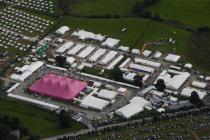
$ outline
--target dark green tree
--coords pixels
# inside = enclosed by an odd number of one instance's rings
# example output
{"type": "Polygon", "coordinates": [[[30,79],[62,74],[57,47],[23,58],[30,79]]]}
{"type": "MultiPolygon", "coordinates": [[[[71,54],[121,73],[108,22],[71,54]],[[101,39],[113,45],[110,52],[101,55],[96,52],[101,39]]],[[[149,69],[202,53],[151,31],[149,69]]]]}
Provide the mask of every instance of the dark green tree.
{"type": "Polygon", "coordinates": [[[117,67],[115,67],[112,71],[112,76],[114,80],[118,81],[122,81],[123,77],[123,72],[117,67]]]}
{"type": "Polygon", "coordinates": [[[137,74],[134,78],[133,84],[137,86],[142,87],[143,86],[142,77],[138,75],[137,74]]]}
{"type": "Polygon", "coordinates": [[[66,57],[62,56],[56,56],[55,59],[57,65],[61,67],[63,67],[66,63],[66,57]]]}
{"type": "Polygon", "coordinates": [[[61,128],[67,128],[71,125],[70,124],[71,119],[69,115],[65,110],[61,110],[59,114],[59,123],[61,128]]]}
{"type": "Polygon", "coordinates": [[[189,102],[193,104],[193,105],[197,105],[201,103],[201,100],[197,92],[195,91],[194,90],[191,94],[190,99],[189,97],[189,102]]]}
{"type": "Polygon", "coordinates": [[[166,87],[165,83],[163,79],[158,79],[155,85],[155,87],[158,91],[163,92],[164,91],[166,87]]]}

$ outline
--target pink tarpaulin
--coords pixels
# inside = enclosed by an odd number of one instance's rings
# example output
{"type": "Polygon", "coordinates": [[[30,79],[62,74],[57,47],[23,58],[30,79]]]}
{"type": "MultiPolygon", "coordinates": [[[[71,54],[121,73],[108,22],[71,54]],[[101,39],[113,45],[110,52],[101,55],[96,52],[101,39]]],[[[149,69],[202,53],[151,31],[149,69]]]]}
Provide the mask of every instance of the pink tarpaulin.
{"type": "Polygon", "coordinates": [[[87,84],[88,83],[84,82],[66,77],[60,76],[55,74],[49,73],[50,74],[45,74],[41,79],[37,81],[29,88],[30,90],[31,91],[35,93],[48,96],[59,99],[66,100],[70,100],[77,96],[78,94],[86,88],[87,84]]]}

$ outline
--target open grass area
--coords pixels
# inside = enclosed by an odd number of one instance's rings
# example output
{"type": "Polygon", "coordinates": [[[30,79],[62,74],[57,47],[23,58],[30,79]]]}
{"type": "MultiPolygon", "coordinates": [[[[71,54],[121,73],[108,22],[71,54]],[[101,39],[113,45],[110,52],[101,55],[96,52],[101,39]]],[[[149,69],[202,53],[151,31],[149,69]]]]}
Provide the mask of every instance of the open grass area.
{"type": "Polygon", "coordinates": [[[41,136],[42,138],[44,137],[51,136],[64,133],[76,131],[81,129],[85,127],[82,124],[72,121],[70,125],[70,128],[66,129],[60,129],[57,122],[58,118],[54,113],[47,112],[46,110],[42,110],[28,105],[17,102],[13,102],[5,99],[0,99],[0,114],[3,114],[8,115],[12,117],[14,116],[19,118],[20,121],[23,125],[24,126],[29,129],[29,131],[33,134],[41,136]]]}
{"type": "MultiPolygon", "coordinates": [[[[210,0],[159,0],[159,2],[158,3],[148,7],[147,10],[152,12],[153,14],[158,13],[162,18],[167,19],[171,19],[179,21],[188,24],[196,26],[209,25],[210,25],[210,17],[209,19],[210,11],[210,0]]],[[[98,15],[111,15],[130,16],[134,16],[133,12],[133,8],[136,1],[142,1],[140,0],[79,0],[73,7],[72,14],[75,15],[83,16],[98,15]]]]}
{"type": "Polygon", "coordinates": [[[99,15],[113,15],[128,16],[132,16],[133,12],[132,14],[133,7],[135,3],[138,0],[79,0],[73,7],[72,14],[75,15],[82,16],[99,15]]]}
{"type": "Polygon", "coordinates": [[[153,13],[159,13],[162,18],[172,19],[180,21],[184,23],[185,23],[196,26],[210,25],[210,17],[209,19],[210,11],[210,0],[159,0],[159,2],[153,6],[149,7],[148,10],[149,10],[153,13]]]}
{"type": "Polygon", "coordinates": [[[173,45],[167,44],[157,48],[158,47],[151,47],[147,49],[149,49],[156,50],[154,49],[163,50],[169,52],[173,50],[173,48],[176,48],[177,52],[182,53],[184,53],[188,43],[191,33],[189,32],[174,28],[171,27],[160,23],[145,19],[128,18],[116,19],[90,19],[82,18],[64,17],[55,28],[56,29],[63,25],[68,25],[71,29],[72,30],[80,29],[84,29],[88,31],[92,31],[92,32],[104,34],[121,40],[121,44],[126,45],[127,45],[132,48],[141,48],[145,42],[149,42],[155,40],[159,40],[166,37],[168,38],[171,37],[175,39],[176,39],[176,44],[173,45]],[[124,27],[128,29],[125,33],[121,31],[124,27]],[[173,33],[176,32],[175,34],[173,33]]]}

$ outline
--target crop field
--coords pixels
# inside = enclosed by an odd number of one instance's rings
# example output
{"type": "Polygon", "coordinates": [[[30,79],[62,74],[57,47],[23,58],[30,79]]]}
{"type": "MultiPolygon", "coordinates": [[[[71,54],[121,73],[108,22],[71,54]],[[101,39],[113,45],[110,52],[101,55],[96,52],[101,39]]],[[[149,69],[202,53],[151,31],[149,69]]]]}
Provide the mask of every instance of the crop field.
{"type": "Polygon", "coordinates": [[[29,132],[33,133],[31,134],[39,135],[41,138],[49,136],[53,136],[53,135],[65,133],[79,130],[85,127],[82,124],[72,121],[70,125],[70,128],[66,129],[60,129],[57,122],[58,118],[57,118],[56,114],[45,111],[42,110],[22,103],[9,101],[4,99],[4,100],[0,98],[0,114],[3,115],[8,115],[12,117],[18,117],[20,121],[23,125],[24,126],[29,129],[29,132]]]}
{"type": "Polygon", "coordinates": [[[168,52],[169,52],[173,50],[173,48],[176,48],[177,52],[182,53],[184,53],[187,46],[187,44],[191,35],[191,33],[189,32],[174,28],[171,27],[160,23],[145,19],[128,18],[120,19],[90,19],[82,18],[64,17],[57,26],[56,28],[61,27],[59,26],[65,25],[69,26],[72,30],[80,29],[84,29],[88,31],[92,31],[92,32],[104,34],[121,40],[123,45],[126,45],[132,48],[141,48],[144,43],[153,41],[154,40],[160,40],[164,38],[173,38],[177,41],[174,45],[170,44],[166,44],[160,47],[151,47],[147,49],[156,50],[156,49],[168,52]],[[124,32],[120,31],[124,28],[128,29],[125,31],[127,32],[124,32]]]}

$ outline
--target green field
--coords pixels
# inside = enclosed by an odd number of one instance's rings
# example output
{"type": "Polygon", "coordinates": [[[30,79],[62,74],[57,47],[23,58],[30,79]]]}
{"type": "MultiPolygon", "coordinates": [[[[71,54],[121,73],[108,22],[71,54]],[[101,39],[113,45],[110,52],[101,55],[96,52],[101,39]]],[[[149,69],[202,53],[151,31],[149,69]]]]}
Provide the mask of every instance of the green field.
{"type": "MultiPolygon", "coordinates": [[[[156,4],[145,9],[149,11],[150,11],[154,14],[156,13],[160,14],[161,17],[165,19],[171,19],[179,21],[184,23],[189,24],[196,26],[206,25],[210,25],[210,17],[209,19],[210,11],[210,0],[158,0],[160,1],[156,4]]],[[[73,7],[72,14],[75,15],[83,16],[98,15],[111,15],[130,16],[134,16],[133,12],[132,12],[134,5],[136,1],[143,1],[141,0],[79,0],[73,7]]]]}
{"type": "Polygon", "coordinates": [[[52,136],[59,134],[76,131],[81,129],[85,127],[84,126],[80,124],[73,121],[71,124],[70,128],[66,129],[60,129],[57,122],[57,116],[53,113],[48,112],[44,110],[39,109],[34,107],[23,104],[18,102],[14,102],[3,99],[0,99],[0,113],[1,115],[5,114],[12,117],[18,117],[21,123],[27,128],[28,128],[30,133],[41,136],[43,139],[43,137],[52,136]]]}
{"type": "Polygon", "coordinates": [[[210,25],[210,0],[160,0],[157,4],[149,8],[148,10],[152,11],[154,13],[159,13],[162,18],[171,19],[177,20],[182,22],[185,23],[196,26],[210,25]]]}
{"type": "Polygon", "coordinates": [[[135,3],[138,0],[79,0],[73,7],[72,14],[75,15],[82,16],[99,15],[115,15],[126,16],[130,16],[134,15],[132,13],[133,7],[135,3]]]}
{"type": "Polygon", "coordinates": [[[147,49],[156,50],[154,49],[162,50],[168,52],[172,51],[175,47],[177,51],[178,52],[183,54],[184,53],[188,43],[191,33],[189,32],[174,28],[160,23],[145,19],[128,18],[120,19],[90,19],[82,18],[64,17],[60,22],[55,29],[63,25],[65,25],[69,26],[72,30],[79,29],[83,29],[97,33],[99,33],[113,37],[121,40],[123,45],[127,45],[132,48],[141,48],[144,43],[163,38],[167,37],[167,38],[171,37],[175,39],[176,39],[176,44],[174,45],[167,44],[160,47],[151,47],[147,49]],[[121,31],[123,27],[127,28],[127,29],[126,33],[121,31]],[[175,30],[176,34],[173,34],[175,30]]]}

